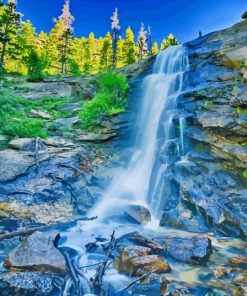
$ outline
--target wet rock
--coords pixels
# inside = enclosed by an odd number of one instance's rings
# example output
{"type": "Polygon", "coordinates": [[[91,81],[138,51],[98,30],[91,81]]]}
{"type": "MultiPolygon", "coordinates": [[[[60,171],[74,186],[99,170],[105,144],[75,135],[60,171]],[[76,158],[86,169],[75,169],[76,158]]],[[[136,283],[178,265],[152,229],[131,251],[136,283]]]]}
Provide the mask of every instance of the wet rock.
{"type": "Polygon", "coordinates": [[[35,164],[35,161],[34,157],[23,154],[11,149],[5,149],[7,150],[0,151],[0,182],[4,182],[15,179],[17,177],[26,173],[29,168],[35,164]]]}
{"type": "Polygon", "coordinates": [[[136,244],[144,247],[149,248],[151,249],[153,253],[158,253],[162,252],[163,249],[161,245],[158,243],[154,241],[148,239],[141,235],[137,233],[134,233],[128,237],[128,240],[136,244]]]}
{"type": "Polygon", "coordinates": [[[20,296],[31,296],[29,295],[38,296],[45,296],[50,295],[57,290],[53,284],[53,280],[51,276],[42,273],[36,272],[18,272],[14,273],[0,274],[0,292],[1,296],[7,296],[11,295],[20,296]]]}
{"type": "Polygon", "coordinates": [[[245,269],[247,269],[247,257],[237,256],[239,257],[233,257],[229,259],[229,264],[231,264],[231,265],[245,269]]]}
{"type": "Polygon", "coordinates": [[[89,243],[85,245],[86,250],[88,253],[92,253],[98,251],[96,250],[100,248],[100,246],[96,243],[89,243]]]}
{"type": "Polygon", "coordinates": [[[149,210],[145,207],[138,205],[130,205],[124,210],[125,214],[130,221],[139,224],[143,224],[147,223],[151,221],[151,215],[149,210]]]}
{"type": "Polygon", "coordinates": [[[42,272],[47,271],[53,272],[61,274],[65,274],[66,270],[66,263],[64,258],[62,254],[54,247],[53,242],[55,235],[50,234],[44,234],[40,232],[36,232],[30,236],[26,238],[14,249],[10,252],[8,256],[5,260],[5,266],[12,271],[38,271],[42,272]]]}
{"type": "Polygon", "coordinates": [[[155,273],[165,273],[171,271],[170,265],[161,257],[156,255],[147,255],[150,253],[150,249],[142,247],[127,247],[122,250],[118,258],[115,262],[115,265],[119,272],[125,272],[137,276],[150,272],[155,270],[155,273]]]}
{"type": "Polygon", "coordinates": [[[182,238],[180,237],[166,238],[164,242],[164,250],[172,257],[177,260],[184,262],[199,264],[204,264],[209,258],[212,253],[212,247],[210,238],[199,236],[195,236],[193,237],[186,237],[182,238]]]}
{"type": "Polygon", "coordinates": [[[37,110],[33,109],[32,111],[31,109],[31,114],[33,117],[40,118],[46,120],[48,120],[52,119],[52,116],[48,113],[44,111],[40,110],[37,110]]]}

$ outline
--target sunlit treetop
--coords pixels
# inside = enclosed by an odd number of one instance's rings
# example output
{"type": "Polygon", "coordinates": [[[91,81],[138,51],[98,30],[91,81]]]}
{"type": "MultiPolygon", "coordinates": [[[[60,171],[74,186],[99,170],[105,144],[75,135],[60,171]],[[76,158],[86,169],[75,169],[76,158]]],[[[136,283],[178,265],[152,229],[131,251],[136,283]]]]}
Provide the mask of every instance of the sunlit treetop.
{"type": "Polygon", "coordinates": [[[66,0],[62,10],[62,13],[60,17],[59,18],[64,24],[67,29],[72,29],[72,25],[75,19],[72,15],[70,11],[70,0],[66,0]]]}
{"type": "Polygon", "coordinates": [[[112,22],[111,27],[113,30],[120,30],[119,21],[118,14],[118,10],[116,7],[112,17],[111,18],[112,22]]]}

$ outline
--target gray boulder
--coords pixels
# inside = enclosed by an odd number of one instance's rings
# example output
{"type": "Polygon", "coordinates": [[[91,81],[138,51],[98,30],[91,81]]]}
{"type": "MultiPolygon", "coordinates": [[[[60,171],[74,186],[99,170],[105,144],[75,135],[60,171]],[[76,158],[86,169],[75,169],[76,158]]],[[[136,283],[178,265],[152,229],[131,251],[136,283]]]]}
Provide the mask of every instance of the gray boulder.
{"type": "Polygon", "coordinates": [[[196,236],[192,237],[178,237],[166,238],[164,242],[164,249],[170,256],[179,261],[190,263],[202,264],[206,262],[209,258],[212,253],[212,248],[211,241],[209,238],[201,236],[196,236]]]}
{"type": "Polygon", "coordinates": [[[8,255],[5,260],[5,265],[8,269],[12,270],[29,271],[33,271],[48,272],[46,271],[54,272],[60,274],[66,274],[66,263],[64,258],[62,254],[54,247],[53,242],[55,235],[51,234],[44,234],[40,232],[36,232],[30,236],[26,238],[14,249],[8,255]]]}

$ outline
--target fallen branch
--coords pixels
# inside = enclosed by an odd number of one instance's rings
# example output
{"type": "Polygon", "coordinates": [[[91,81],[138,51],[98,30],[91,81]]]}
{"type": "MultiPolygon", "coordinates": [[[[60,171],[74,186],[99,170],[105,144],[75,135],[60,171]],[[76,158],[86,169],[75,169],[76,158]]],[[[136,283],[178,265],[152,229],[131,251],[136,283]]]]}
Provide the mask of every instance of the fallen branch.
{"type": "Polygon", "coordinates": [[[128,286],[116,292],[119,292],[117,293],[123,292],[127,290],[137,283],[138,282],[142,280],[147,278],[150,274],[155,273],[158,269],[159,268],[155,269],[140,277],[131,282],[128,286]]]}
{"type": "Polygon", "coordinates": [[[103,277],[107,268],[108,268],[108,262],[113,250],[115,249],[116,243],[115,235],[115,231],[114,230],[111,236],[111,239],[108,245],[106,254],[105,259],[102,265],[97,268],[97,271],[95,277],[93,281],[93,288],[94,292],[96,295],[100,295],[101,291],[101,288],[103,284],[103,277]]]}
{"type": "Polygon", "coordinates": [[[64,226],[68,225],[72,223],[83,221],[92,221],[97,219],[99,217],[95,216],[88,218],[88,217],[75,220],[62,223],[52,223],[50,224],[37,226],[35,225],[28,227],[22,228],[13,232],[3,233],[5,234],[0,234],[0,240],[9,239],[10,239],[17,236],[25,236],[30,235],[35,232],[38,231],[44,231],[48,230],[52,228],[55,228],[59,226],[64,226]]]}

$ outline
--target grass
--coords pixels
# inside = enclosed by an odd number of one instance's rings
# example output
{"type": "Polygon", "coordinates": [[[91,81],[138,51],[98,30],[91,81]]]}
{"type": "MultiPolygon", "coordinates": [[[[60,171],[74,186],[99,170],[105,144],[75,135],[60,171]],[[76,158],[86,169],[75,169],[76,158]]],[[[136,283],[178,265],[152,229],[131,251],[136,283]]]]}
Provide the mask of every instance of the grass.
{"type": "Polygon", "coordinates": [[[84,129],[89,129],[98,123],[103,117],[116,115],[120,113],[124,112],[125,107],[126,103],[126,94],[128,87],[128,85],[126,77],[120,73],[109,71],[109,72],[102,74],[96,81],[99,87],[99,91],[95,95],[93,99],[84,103],[80,112],[79,115],[82,120],[82,124],[84,129]]]}
{"type": "Polygon", "coordinates": [[[67,100],[58,98],[50,97],[45,97],[39,100],[35,101],[29,101],[25,99],[19,97],[14,94],[10,89],[6,88],[0,88],[0,133],[12,137],[36,137],[47,138],[47,130],[45,127],[47,121],[42,119],[36,118],[31,118],[31,110],[36,109],[41,110],[47,112],[52,115],[53,119],[69,117],[71,114],[64,111],[59,111],[55,109],[63,104],[67,102],[67,100]]]}

